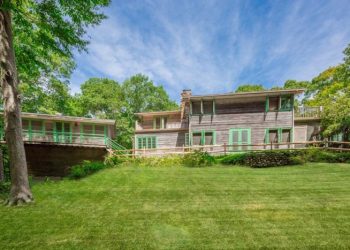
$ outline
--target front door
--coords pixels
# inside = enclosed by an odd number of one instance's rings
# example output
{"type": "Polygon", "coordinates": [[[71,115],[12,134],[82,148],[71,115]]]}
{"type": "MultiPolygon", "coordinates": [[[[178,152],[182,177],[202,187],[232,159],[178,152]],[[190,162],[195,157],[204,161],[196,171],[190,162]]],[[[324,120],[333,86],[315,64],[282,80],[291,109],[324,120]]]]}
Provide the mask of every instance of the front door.
{"type": "Polygon", "coordinates": [[[250,149],[251,139],[251,132],[250,128],[245,128],[247,129],[231,129],[230,132],[229,138],[230,150],[235,151],[247,150],[250,149]]]}
{"type": "Polygon", "coordinates": [[[65,143],[69,143],[72,142],[72,133],[70,123],[60,122],[56,122],[55,125],[55,142],[65,143]]]}

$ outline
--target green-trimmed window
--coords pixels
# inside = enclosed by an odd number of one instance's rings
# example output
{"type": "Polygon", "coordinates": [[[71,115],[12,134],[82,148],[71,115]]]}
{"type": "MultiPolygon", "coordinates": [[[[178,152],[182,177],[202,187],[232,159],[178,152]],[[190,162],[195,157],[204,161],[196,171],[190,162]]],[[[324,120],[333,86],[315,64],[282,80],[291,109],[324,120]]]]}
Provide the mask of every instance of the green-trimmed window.
{"type": "Polygon", "coordinates": [[[185,146],[190,146],[190,138],[189,133],[185,133],[185,146]]]}
{"type": "Polygon", "coordinates": [[[247,145],[251,144],[251,129],[249,128],[233,128],[235,129],[230,129],[229,136],[229,145],[231,145],[233,146],[230,146],[230,150],[240,150],[249,149],[249,146],[247,145]]]}
{"type": "Polygon", "coordinates": [[[215,145],[216,143],[216,131],[212,130],[202,130],[200,131],[196,131],[192,132],[192,135],[191,144],[195,146],[196,145],[215,145]]]}
{"type": "Polygon", "coordinates": [[[159,117],[154,117],[153,120],[153,129],[163,129],[167,128],[167,117],[165,116],[157,116],[159,117]]]}
{"type": "Polygon", "coordinates": [[[290,128],[271,128],[265,130],[265,143],[285,143],[292,142],[292,129],[290,128]]]}
{"type": "Polygon", "coordinates": [[[201,101],[192,101],[191,104],[191,114],[194,115],[210,115],[215,114],[215,101],[213,100],[203,100],[201,101]]]}
{"type": "Polygon", "coordinates": [[[331,138],[332,141],[340,142],[343,141],[343,133],[337,133],[339,134],[334,134],[331,138]]]}
{"type": "Polygon", "coordinates": [[[265,111],[267,112],[272,111],[292,111],[293,107],[293,95],[283,95],[285,96],[280,96],[266,97],[265,107],[265,111]]]}
{"type": "Polygon", "coordinates": [[[280,107],[280,111],[291,111],[293,107],[293,96],[289,96],[291,95],[287,96],[281,96],[280,105],[281,105],[280,107]]]}
{"type": "Polygon", "coordinates": [[[137,148],[140,149],[153,149],[157,148],[157,140],[156,136],[145,136],[141,137],[137,137],[137,148]]]}

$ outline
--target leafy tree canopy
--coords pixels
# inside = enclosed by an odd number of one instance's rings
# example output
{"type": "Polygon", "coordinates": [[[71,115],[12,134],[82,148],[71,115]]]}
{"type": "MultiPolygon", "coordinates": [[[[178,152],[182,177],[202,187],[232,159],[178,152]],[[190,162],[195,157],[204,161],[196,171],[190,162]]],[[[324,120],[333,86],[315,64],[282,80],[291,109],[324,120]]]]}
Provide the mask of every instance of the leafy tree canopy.
{"type": "Polygon", "coordinates": [[[79,115],[86,116],[91,116],[95,117],[112,119],[116,119],[118,113],[120,112],[123,105],[121,87],[118,82],[109,79],[103,78],[91,78],[80,86],[82,92],[76,96],[78,106],[80,106],[79,111],[79,115]]]}
{"type": "Polygon", "coordinates": [[[260,84],[243,84],[245,85],[241,85],[236,89],[235,93],[243,92],[247,92],[262,91],[266,89],[260,84]]]}

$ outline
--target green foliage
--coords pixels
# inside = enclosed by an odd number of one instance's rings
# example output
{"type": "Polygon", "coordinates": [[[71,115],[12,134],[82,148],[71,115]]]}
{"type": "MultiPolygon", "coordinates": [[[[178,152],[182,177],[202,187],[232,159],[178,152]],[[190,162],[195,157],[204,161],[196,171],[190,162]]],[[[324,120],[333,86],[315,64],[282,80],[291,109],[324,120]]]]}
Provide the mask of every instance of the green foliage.
{"type": "Polygon", "coordinates": [[[89,115],[95,117],[109,119],[116,119],[123,105],[122,95],[121,90],[121,86],[116,81],[104,78],[91,78],[80,86],[81,94],[77,95],[76,97],[79,103],[81,114],[79,115],[85,116],[89,115]]]}
{"type": "Polygon", "coordinates": [[[234,153],[236,154],[231,154],[226,156],[219,160],[219,162],[225,165],[244,165],[247,154],[245,153],[234,153]]]}
{"type": "Polygon", "coordinates": [[[73,179],[79,179],[85,177],[103,169],[104,169],[108,166],[101,162],[97,162],[85,161],[78,165],[76,165],[71,167],[69,171],[68,178],[73,179]]]}
{"type": "Polygon", "coordinates": [[[16,63],[19,73],[20,79],[24,82],[31,84],[35,84],[39,81],[53,78],[58,79],[69,76],[74,68],[73,55],[73,50],[84,51],[88,43],[86,34],[87,28],[91,25],[97,25],[105,18],[100,9],[108,5],[110,0],[99,0],[87,1],[83,0],[71,1],[49,1],[30,0],[26,1],[5,1],[5,8],[11,9],[13,20],[14,45],[16,57],[16,63]]]}
{"type": "Polygon", "coordinates": [[[3,160],[4,172],[5,182],[10,181],[10,169],[8,150],[7,145],[0,145],[0,147],[2,151],[3,156],[3,160]]]}
{"type": "Polygon", "coordinates": [[[232,154],[222,158],[219,162],[225,165],[243,165],[258,168],[279,166],[296,165],[300,165],[309,162],[341,163],[350,163],[350,152],[341,152],[329,151],[325,149],[313,148],[298,150],[279,150],[267,151],[249,152],[237,154],[232,154]]]}
{"type": "Polygon", "coordinates": [[[317,148],[313,149],[309,149],[305,155],[305,157],[304,155],[305,161],[312,162],[317,162],[336,163],[350,163],[350,152],[343,152],[329,151],[321,149],[315,149],[317,148]]]}
{"type": "Polygon", "coordinates": [[[137,74],[124,81],[122,87],[122,91],[127,108],[130,113],[145,112],[151,111],[174,110],[178,109],[178,105],[173,101],[171,101],[168,95],[162,86],[155,86],[152,80],[151,80],[146,76],[141,74],[137,74]]]}
{"type": "Polygon", "coordinates": [[[323,72],[313,79],[307,91],[305,103],[311,106],[323,106],[324,110],[321,115],[321,124],[324,129],[322,134],[327,137],[337,133],[342,132],[345,134],[345,138],[349,138],[350,130],[350,56],[350,45],[344,50],[344,62],[336,67],[331,67],[323,72]]]}
{"type": "Polygon", "coordinates": [[[295,163],[292,159],[291,157],[297,156],[298,152],[299,151],[281,150],[278,150],[274,151],[267,151],[255,152],[247,153],[246,157],[244,161],[245,165],[247,165],[254,168],[260,168],[268,167],[283,166],[292,165],[295,163]]]}
{"type": "Polygon", "coordinates": [[[204,167],[213,165],[215,162],[215,158],[209,154],[209,153],[197,150],[196,151],[189,153],[183,156],[183,161],[184,166],[189,167],[204,167]]]}
{"type": "Polygon", "coordinates": [[[235,93],[244,92],[252,92],[259,91],[263,91],[266,89],[260,84],[243,84],[245,85],[241,85],[236,89],[235,93]]]}

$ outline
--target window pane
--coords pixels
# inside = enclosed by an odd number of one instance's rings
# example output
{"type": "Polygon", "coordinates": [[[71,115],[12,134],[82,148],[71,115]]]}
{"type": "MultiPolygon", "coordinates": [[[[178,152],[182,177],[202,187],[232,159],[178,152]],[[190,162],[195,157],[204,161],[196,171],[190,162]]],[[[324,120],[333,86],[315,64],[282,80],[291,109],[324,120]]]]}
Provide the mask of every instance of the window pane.
{"type": "Polygon", "coordinates": [[[290,131],[289,129],[286,129],[282,130],[282,142],[290,142],[290,131]]]}
{"type": "Polygon", "coordinates": [[[213,145],[213,132],[206,132],[205,135],[205,145],[213,145]]]}
{"type": "Polygon", "coordinates": [[[185,146],[189,146],[189,133],[186,133],[185,136],[185,146]]]}
{"type": "Polygon", "coordinates": [[[278,143],[278,131],[276,130],[269,130],[269,142],[272,143],[270,142],[274,143],[278,143]]]}
{"type": "Polygon", "coordinates": [[[213,112],[213,102],[211,101],[203,101],[203,110],[204,114],[212,114],[213,112]]]}
{"type": "Polygon", "coordinates": [[[269,111],[274,111],[278,110],[279,102],[279,97],[269,97],[269,111]]]}
{"type": "Polygon", "coordinates": [[[41,131],[42,129],[42,122],[40,121],[33,121],[31,122],[32,128],[32,130],[35,131],[41,131]]]}
{"type": "Polygon", "coordinates": [[[194,133],[193,136],[193,145],[201,145],[201,133],[194,133]]]}
{"type": "Polygon", "coordinates": [[[164,121],[163,127],[164,129],[167,128],[167,117],[163,117],[163,123],[164,121]]]}
{"type": "Polygon", "coordinates": [[[161,127],[161,117],[156,117],[155,120],[155,129],[160,129],[161,127]]]}
{"type": "Polygon", "coordinates": [[[141,149],[142,147],[142,138],[138,138],[138,148],[141,149]]]}
{"type": "Polygon", "coordinates": [[[288,97],[282,97],[281,100],[281,109],[286,110],[291,110],[292,106],[292,99],[289,95],[288,97]]]}
{"type": "Polygon", "coordinates": [[[147,139],[147,148],[150,149],[152,148],[152,138],[150,137],[148,138],[147,139]]]}
{"type": "Polygon", "coordinates": [[[95,134],[104,135],[104,126],[100,125],[95,125],[95,134]]]}
{"type": "Polygon", "coordinates": [[[22,123],[22,127],[24,130],[28,130],[29,128],[29,121],[27,120],[23,120],[22,123]]]}
{"type": "Polygon", "coordinates": [[[201,102],[192,102],[192,114],[201,114],[201,102]]]}
{"type": "Polygon", "coordinates": [[[232,142],[233,144],[237,144],[238,142],[239,132],[234,130],[232,133],[232,142]]]}
{"type": "Polygon", "coordinates": [[[92,134],[93,132],[93,126],[92,125],[88,125],[84,124],[83,127],[83,132],[86,134],[92,134]]]}
{"type": "Polygon", "coordinates": [[[248,131],[246,130],[242,130],[242,143],[247,144],[248,142],[248,131]]]}
{"type": "Polygon", "coordinates": [[[70,124],[68,123],[64,123],[64,132],[70,132],[70,124]]]}
{"type": "Polygon", "coordinates": [[[152,137],[151,140],[152,138],[152,148],[156,148],[156,137],[152,137]]]}

